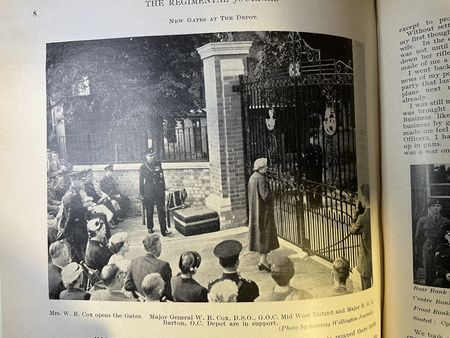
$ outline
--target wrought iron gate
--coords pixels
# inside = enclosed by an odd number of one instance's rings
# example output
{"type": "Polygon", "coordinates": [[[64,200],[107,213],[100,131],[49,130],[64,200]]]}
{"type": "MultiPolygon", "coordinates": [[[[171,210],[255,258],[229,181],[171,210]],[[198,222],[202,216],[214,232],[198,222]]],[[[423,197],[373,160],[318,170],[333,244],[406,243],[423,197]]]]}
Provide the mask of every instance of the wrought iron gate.
{"type": "Polygon", "coordinates": [[[311,252],[331,261],[338,256],[343,256],[350,260],[352,266],[356,265],[359,241],[358,236],[350,236],[349,229],[355,209],[357,186],[353,73],[351,66],[340,61],[320,59],[320,50],[311,48],[298,34],[292,34],[289,38],[293,57],[286,75],[273,76],[269,79],[253,79],[241,76],[242,114],[244,129],[245,161],[247,181],[252,172],[252,166],[255,159],[261,157],[267,157],[269,161],[269,168],[267,176],[274,199],[276,224],[279,236],[311,252]]]}

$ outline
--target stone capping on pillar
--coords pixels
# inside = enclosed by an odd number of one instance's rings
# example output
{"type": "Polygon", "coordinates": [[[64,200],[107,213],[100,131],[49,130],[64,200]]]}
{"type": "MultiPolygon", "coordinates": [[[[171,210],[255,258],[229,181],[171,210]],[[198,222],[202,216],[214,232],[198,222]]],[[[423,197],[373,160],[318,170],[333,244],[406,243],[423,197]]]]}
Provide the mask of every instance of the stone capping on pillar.
{"type": "Polygon", "coordinates": [[[197,52],[198,52],[202,60],[213,56],[222,55],[247,55],[253,43],[252,41],[233,41],[231,42],[222,42],[210,43],[201,47],[197,48],[197,52]]]}
{"type": "Polygon", "coordinates": [[[232,88],[239,83],[239,76],[246,73],[246,61],[253,41],[232,41],[211,43],[197,49],[203,63],[205,87],[205,98],[207,114],[210,170],[210,195],[205,198],[205,205],[219,213],[221,230],[245,225],[247,217],[245,183],[243,165],[243,139],[241,113],[240,93],[233,92],[232,88]]]}

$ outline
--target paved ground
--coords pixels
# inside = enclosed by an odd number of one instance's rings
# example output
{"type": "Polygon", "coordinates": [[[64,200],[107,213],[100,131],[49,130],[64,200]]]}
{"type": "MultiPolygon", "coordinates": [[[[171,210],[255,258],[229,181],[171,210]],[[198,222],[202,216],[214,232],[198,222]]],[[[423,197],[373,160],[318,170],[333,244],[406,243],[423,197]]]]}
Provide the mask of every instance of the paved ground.
{"type": "MultiPolygon", "coordinates": [[[[173,234],[169,237],[162,237],[162,253],[160,258],[169,262],[172,268],[173,274],[179,273],[178,260],[181,253],[188,250],[194,250],[199,252],[202,258],[202,262],[195,278],[200,284],[207,286],[208,282],[220,276],[222,271],[217,259],[213,254],[213,249],[218,242],[227,239],[235,239],[240,241],[244,247],[240,257],[240,263],[239,270],[242,276],[256,282],[260,289],[260,294],[263,295],[271,291],[274,284],[269,272],[260,272],[257,268],[259,257],[257,253],[248,251],[248,229],[244,227],[220,231],[213,233],[186,237],[179,233],[172,226],[171,230],[173,234]]],[[[333,283],[331,277],[329,264],[315,257],[308,257],[298,248],[280,239],[280,248],[270,253],[268,257],[269,262],[274,255],[287,255],[292,259],[295,265],[296,274],[291,282],[293,286],[309,292],[316,298],[320,298],[329,290],[333,283]]],[[[142,242],[147,233],[147,228],[143,225],[140,217],[131,217],[122,222],[117,230],[112,232],[125,231],[129,233],[130,249],[126,257],[131,259],[144,253],[142,242]]],[[[158,222],[155,217],[155,225],[158,234],[158,222]]],[[[354,288],[350,280],[348,288],[354,288]]]]}

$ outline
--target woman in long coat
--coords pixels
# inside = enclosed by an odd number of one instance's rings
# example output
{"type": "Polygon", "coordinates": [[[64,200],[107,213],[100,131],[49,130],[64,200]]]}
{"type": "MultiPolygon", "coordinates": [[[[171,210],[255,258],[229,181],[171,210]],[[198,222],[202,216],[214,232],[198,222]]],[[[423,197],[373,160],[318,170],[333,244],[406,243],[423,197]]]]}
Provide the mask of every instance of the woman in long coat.
{"type": "Polygon", "coordinates": [[[277,232],[274,221],[273,206],[273,201],[268,186],[265,175],[267,171],[267,158],[260,158],[254,161],[253,173],[249,180],[248,188],[249,198],[249,250],[261,253],[258,268],[261,271],[266,271],[270,272],[270,266],[267,260],[267,254],[271,251],[279,247],[277,232]]]}

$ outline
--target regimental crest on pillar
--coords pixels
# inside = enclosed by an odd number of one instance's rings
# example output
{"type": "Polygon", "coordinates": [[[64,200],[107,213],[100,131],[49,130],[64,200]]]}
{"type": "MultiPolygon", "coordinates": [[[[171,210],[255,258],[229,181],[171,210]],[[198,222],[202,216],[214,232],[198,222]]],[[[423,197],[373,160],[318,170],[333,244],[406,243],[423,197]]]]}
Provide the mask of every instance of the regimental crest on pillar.
{"type": "Polygon", "coordinates": [[[298,62],[294,63],[291,63],[289,66],[288,72],[290,77],[299,76],[301,75],[301,70],[300,63],[298,62]]]}
{"type": "Polygon", "coordinates": [[[267,128],[270,132],[271,131],[275,128],[276,119],[274,117],[275,112],[274,108],[270,108],[268,111],[269,118],[268,118],[265,119],[267,128]]]}

